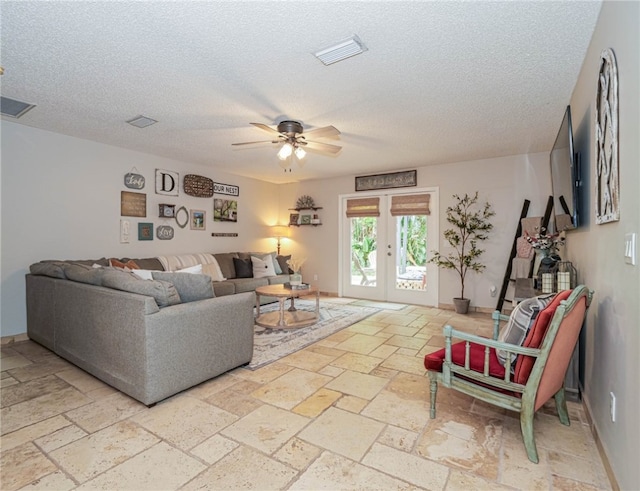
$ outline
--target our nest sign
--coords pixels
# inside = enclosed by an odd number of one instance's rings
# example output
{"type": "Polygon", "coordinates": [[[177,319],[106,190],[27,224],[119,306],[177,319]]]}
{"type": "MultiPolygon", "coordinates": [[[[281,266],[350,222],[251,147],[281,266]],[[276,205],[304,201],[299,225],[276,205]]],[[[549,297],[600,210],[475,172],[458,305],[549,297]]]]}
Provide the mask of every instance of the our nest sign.
{"type": "Polygon", "coordinates": [[[239,187],[237,186],[220,183],[214,183],[214,193],[227,195],[234,196],[239,196],[239,187]]]}

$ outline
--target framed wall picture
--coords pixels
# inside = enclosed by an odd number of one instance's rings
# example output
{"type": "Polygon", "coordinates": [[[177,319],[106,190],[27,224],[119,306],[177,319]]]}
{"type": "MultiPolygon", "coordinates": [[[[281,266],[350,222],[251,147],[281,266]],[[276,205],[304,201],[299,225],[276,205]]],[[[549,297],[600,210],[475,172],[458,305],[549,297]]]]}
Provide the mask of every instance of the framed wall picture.
{"type": "Polygon", "coordinates": [[[227,222],[237,222],[237,201],[233,200],[219,199],[214,199],[214,221],[227,222]]]}
{"type": "Polygon", "coordinates": [[[309,214],[303,214],[302,216],[301,214],[300,224],[306,225],[311,224],[312,216],[309,214]]]}
{"type": "Polygon", "coordinates": [[[156,169],[156,194],[160,194],[170,196],[178,196],[179,192],[179,174],[176,172],[165,170],[160,169],[156,169]]]}
{"type": "Polygon", "coordinates": [[[355,191],[365,191],[383,189],[417,186],[417,170],[406,171],[355,177],[355,191]]]}
{"type": "Polygon", "coordinates": [[[146,217],[146,194],[126,191],[121,191],[121,216],[146,217]]]}
{"type": "Polygon", "coordinates": [[[206,222],[205,220],[206,216],[206,212],[202,210],[190,210],[190,224],[191,224],[190,228],[193,230],[206,230],[206,222]]]}
{"type": "Polygon", "coordinates": [[[299,223],[299,219],[300,215],[297,213],[291,213],[290,216],[289,225],[298,225],[299,223]]]}
{"type": "Polygon", "coordinates": [[[153,223],[138,223],[138,241],[146,241],[153,240],[153,223]]]}

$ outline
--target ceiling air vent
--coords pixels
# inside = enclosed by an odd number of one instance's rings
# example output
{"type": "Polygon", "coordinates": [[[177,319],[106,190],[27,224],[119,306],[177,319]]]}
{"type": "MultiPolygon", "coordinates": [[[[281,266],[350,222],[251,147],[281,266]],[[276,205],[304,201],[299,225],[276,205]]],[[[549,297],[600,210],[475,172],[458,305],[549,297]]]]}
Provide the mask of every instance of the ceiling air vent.
{"type": "Polygon", "coordinates": [[[129,124],[136,127],[140,128],[144,128],[154,124],[158,121],[141,115],[130,120],[126,121],[129,124]]]}
{"type": "Polygon", "coordinates": [[[361,53],[367,50],[358,37],[355,35],[332,46],[323,49],[314,53],[315,56],[326,65],[329,65],[361,53]]]}
{"type": "Polygon", "coordinates": [[[7,97],[1,96],[0,99],[0,112],[2,115],[11,117],[15,118],[19,118],[37,105],[33,104],[30,104],[20,101],[12,99],[7,97]]]}

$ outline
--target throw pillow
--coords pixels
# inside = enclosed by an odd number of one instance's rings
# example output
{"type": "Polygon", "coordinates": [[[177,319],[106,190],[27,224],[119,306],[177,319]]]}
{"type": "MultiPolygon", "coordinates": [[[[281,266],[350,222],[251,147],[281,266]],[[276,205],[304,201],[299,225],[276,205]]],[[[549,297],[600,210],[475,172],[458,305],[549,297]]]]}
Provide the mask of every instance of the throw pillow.
{"type": "Polygon", "coordinates": [[[184,273],[197,274],[202,274],[202,268],[203,270],[202,264],[197,264],[197,265],[180,269],[174,272],[184,273]]]}
{"type": "Polygon", "coordinates": [[[154,270],[138,269],[133,269],[131,272],[140,278],[146,280],[153,280],[152,274],[154,270]]]}
{"type": "Polygon", "coordinates": [[[174,285],[168,282],[152,280],[143,280],[132,273],[117,268],[106,270],[103,275],[102,286],[119,290],[153,297],[160,308],[181,303],[180,297],[174,285]]]}
{"type": "Polygon", "coordinates": [[[282,272],[288,274],[292,274],[293,272],[289,266],[288,267],[288,262],[291,258],[291,255],[278,255],[276,258],[278,263],[280,266],[282,272]]]}
{"type": "Polygon", "coordinates": [[[235,278],[253,278],[253,270],[252,263],[251,259],[240,259],[234,257],[233,261],[235,272],[235,278]]]}
{"type": "Polygon", "coordinates": [[[273,262],[270,255],[267,255],[264,260],[254,256],[251,257],[253,277],[258,278],[276,276],[274,267],[273,262]]]}
{"type": "Polygon", "coordinates": [[[126,263],[119,260],[115,258],[111,258],[110,260],[109,258],[109,265],[113,267],[124,269],[128,269],[127,268],[131,270],[136,269],[140,269],[138,265],[132,260],[128,260],[126,263]]]}
{"type": "Polygon", "coordinates": [[[276,275],[282,274],[283,270],[281,269],[280,265],[277,260],[277,251],[272,251],[274,252],[267,253],[253,252],[249,253],[250,257],[256,257],[260,259],[265,260],[269,259],[273,262],[274,270],[276,275]]]}
{"type": "Polygon", "coordinates": [[[202,270],[203,274],[209,275],[213,281],[224,281],[227,279],[223,275],[219,265],[216,260],[215,262],[207,264],[202,264],[202,270]]]}
{"type": "MultiPolygon", "coordinates": [[[[498,341],[514,345],[521,346],[526,337],[538,314],[541,311],[553,300],[556,294],[547,294],[522,300],[513,310],[507,323],[498,336],[498,341]]],[[[506,362],[507,351],[498,349],[496,351],[499,361],[503,366],[506,362]]],[[[515,357],[512,361],[512,369],[515,369],[515,357]]]]}
{"type": "Polygon", "coordinates": [[[238,255],[235,253],[218,253],[213,255],[221,269],[222,276],[228,279],[232,279],[236,277],[235,267],[234,265],[233,258],[238,258],[238,255]]]}
{"type": "Polygon", "coordinates": [[[183,303],[212,298],[214,294],[212,286],[211,279],[208,275],[200,274],[185,274],[178,272],[165,272],[153,271],[152,276],[154,280],[159,280],[168,282],[173,284],[177,291],[183,303]]]}

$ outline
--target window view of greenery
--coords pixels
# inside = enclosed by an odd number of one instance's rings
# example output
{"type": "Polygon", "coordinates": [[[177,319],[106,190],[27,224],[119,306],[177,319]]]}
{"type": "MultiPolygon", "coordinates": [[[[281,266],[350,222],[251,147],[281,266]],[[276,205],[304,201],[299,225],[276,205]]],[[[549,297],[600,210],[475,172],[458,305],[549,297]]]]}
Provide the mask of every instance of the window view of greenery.
{"type": "MultiPolygon", "coordinates": [[[[397,254],[396,273],[397,277],[396,286],[403,289],[424,289],[427,256],[426,237],[427,231],[426,216],[412,216],[397,217],[397,228],[396,246],[397,254]]],[[[375,286],[377,253],[376,249],[377,225],[377,219],[373,217],[351,218],[351,239],[352,259],[351,263],[352,283],[367,286],[375,286]]]]}

